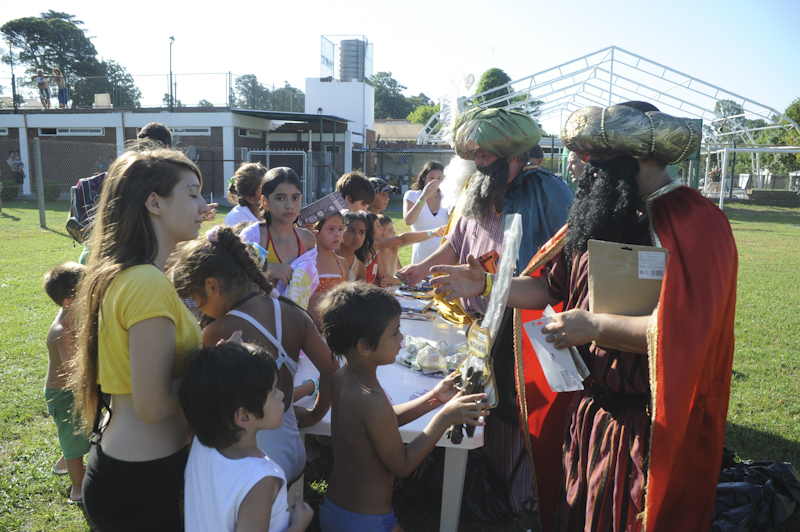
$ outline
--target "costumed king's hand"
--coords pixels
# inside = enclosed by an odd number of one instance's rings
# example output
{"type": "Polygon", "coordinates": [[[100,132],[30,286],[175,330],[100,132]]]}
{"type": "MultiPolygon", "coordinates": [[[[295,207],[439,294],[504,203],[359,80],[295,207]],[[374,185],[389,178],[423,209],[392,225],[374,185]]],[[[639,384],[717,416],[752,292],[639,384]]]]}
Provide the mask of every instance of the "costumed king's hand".
{"type": "Polygon", "coordinates": [[[567,347],[584,345],[590,343],[598,338],[598,330],[596,322],[596,315],[587,311],[578,309],[574,309],[554,315],[553,321],[542,328],[542,333],[547,335],[545,340],[553,345],[556,349],[562,349],[567,347]]]}
{"type": "Polygon", "coordinates": [[[409,265],[396,272],[396,277],[407,286],[411,287],[415,286],[424,279],[427,273],[420,266],[414,265],[409,265]]]}
{"type": "Polygon", "coordinates": [[[485,290],[485,274],[479,262],[470,254],[467,258],[468,264],[453,266],[435,266],[431,268],[431,273],[443,275],[432,278],[431,284],[435,286],[435,293],[443,296],[447,302],[460,298],[465,298],[479,295],[485,290]]]}
{"type": "Polygon", "coordinates": [[[203,221],[212,221],[215,219],[216,215],[216,208],[220,205],[217,203],[210,203],[212,204],[208,204],[210,211],[204,214],[203,215],[203,221]]]}
{"type": "Polygon", "coordinates": [[[282,281],[288,286],[291,280],[293,270],[290,264],[274,263],[270,263],[268,268],[268,275],[274,279],[282,281]]]}
{"type": "Polygon", "coordinates": [[[439,179],[433,179],[427,181],[419,198],[426,202],[438,191],[441,180],[439,179]]]}

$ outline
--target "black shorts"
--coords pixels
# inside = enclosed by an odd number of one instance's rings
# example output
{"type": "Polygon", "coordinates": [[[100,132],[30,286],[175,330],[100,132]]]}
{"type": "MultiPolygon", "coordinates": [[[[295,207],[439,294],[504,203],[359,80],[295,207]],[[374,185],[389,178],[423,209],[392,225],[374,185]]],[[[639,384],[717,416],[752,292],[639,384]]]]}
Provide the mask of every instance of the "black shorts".
{"type": "Polygon", "coordinates": [[[101,532],[107,531],[122,532],[126,531],[171,532],[183,530],[183,498],[184,470],[188,459],[189,445],[171,456],[146,462],[130,462],[115,459],[103,453],[101,445],[92,445],[82,488],[86,512],[97,530],[101,532]]]}

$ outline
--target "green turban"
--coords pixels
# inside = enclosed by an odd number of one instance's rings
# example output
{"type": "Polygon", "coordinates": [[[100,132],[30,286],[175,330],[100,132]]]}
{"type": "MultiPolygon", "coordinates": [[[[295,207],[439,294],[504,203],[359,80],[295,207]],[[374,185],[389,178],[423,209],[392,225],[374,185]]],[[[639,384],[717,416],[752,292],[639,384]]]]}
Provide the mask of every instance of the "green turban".
{"type": "Polygon", "coordinates": [[[476,109],[465,113],[458,117],[455,124],[454,147],[459,157],[468,160],[475,160],[477,148],[481,148],[501,158],[509,158],[519,156],[538,144],[541,134],[538,125],[526,114],[518,111],[502,109],[476,109]]]}

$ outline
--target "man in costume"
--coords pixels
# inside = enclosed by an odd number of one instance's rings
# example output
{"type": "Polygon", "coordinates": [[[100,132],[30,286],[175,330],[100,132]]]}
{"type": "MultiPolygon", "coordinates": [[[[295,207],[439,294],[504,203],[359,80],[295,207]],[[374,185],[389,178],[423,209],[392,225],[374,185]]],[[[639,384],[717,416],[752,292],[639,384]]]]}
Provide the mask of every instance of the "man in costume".
{"type": "MultiPolygon", "coordinates": [[[[698,149],[702,132],[692,121],[665,115],[648,104],[632,102],[607,108],[587,107],[574,112],[563,126],[562,139],[568,150],[590,155],[566,228],[541,249],[519,278],[513,280],[508,305],[520,309],[537,309],[563,301],[564,311],[542,329],[556,349],[575,345],[591,373],[582,392],[554,394],[550,389],[528,339],[521,336],[524,313],[515,315],[517,378],[523,428],[532,456],[544,530],[573,531],[709,531],[724,440],[734,344],[733,335],[736,294],[737,251],[726,215],[696,191],[672,180],[665,166],[685,160],[698,149]],[[669,252],[658,305],[650,316],[621,316],[589,313],[587,243],[589,239],[664,247],[669,252]]],[[[468,266],[433,268],[434,272],[448,274],[434,279],[438,291],[452,299],[482,292],[489,283],[474,258],[468,266]]]]}
{"type": "MultiPolygon", "coordinates": [[[[528,263],[541,245],[550,239],[565,222],[573,196],[566,183],[551,173],[528,164],[531,150],[537,147],[541,135],[537,125],[527,114],[503,109],[482,109],[463,114],[456,120],[453,143],[459,158],[476,162],[477,170],[470,178],[448,227],[448,232],[440,248],[420,264],[408,266],[398,272],[398,279],[415,284],[428,274],[431,266],[442,264],[465,264],[470,256],[479,257],[484,270],[494,273],[502,249],[505,214],[521,214],[523,239],[517,259],[517,272],[528,263]]],[[[485,451],[491,468],[506,481],[510,494],[509,506],[512,513],[531,506],[533,495],[530,484],[531,464],[520,432],[514,372],[512,314],[509,309],[492,348],[499,404],[487,421],[484,433],[485,451]]],[[[461,300],[459,309],[452,314],[441,313],[463,323],[482,318],[486,311],[488,298],[477,296],[461,300]]],[[[447,167],[443,184],[449,179],[447,167]]]]}

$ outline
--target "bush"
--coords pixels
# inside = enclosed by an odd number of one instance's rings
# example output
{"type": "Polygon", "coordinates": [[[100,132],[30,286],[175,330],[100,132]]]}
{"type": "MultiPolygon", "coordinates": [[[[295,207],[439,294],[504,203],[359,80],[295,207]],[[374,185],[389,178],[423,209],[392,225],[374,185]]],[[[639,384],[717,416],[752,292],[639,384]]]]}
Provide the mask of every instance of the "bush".
{"type": "Polygon", "coordinates": [[[43,180],[43,193],[45,201],[52,201],[58,199],[61,193],[61,185],[55,181],[43,180]]]}
{"type": "Polygon", "coordinates": [[[16,199],[19,193],[21,186],[13,181],[7,180],[2,180],[0,183],[2,183],[2,190],[1,197],[3,201],[10,201],[16,199]]]}

